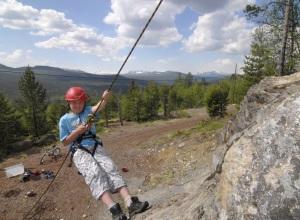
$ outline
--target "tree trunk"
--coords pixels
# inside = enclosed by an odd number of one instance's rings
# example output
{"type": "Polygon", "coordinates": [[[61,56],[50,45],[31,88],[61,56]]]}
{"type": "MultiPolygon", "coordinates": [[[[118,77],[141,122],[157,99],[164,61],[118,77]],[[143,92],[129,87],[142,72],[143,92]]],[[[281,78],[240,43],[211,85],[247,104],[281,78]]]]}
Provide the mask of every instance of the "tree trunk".
{"type": "Polygon", "coordinates": [[[105,118],[105,126],[108,127],[108,122],[109,118],[108,114],[109,116],[108,111],[106,107],[104,112],[105,118]]]}
{"type": "Polygon", "coordinates": [[[117,104],[118,110],[119,120],[122,127],[123,125],[122,110],[121,107],[120,98],[121,97],[117,96],[117,104]]]}
{"type": "Polygon", "coordinates": [[[295,53],[296,48],[295,45],[297,41],[296,34],[296,30],[297,26],[296,21],[297,18],[295,12],[296,14],[296,9],[293,0],[291,0],[291,45],[289,55],[289,57],[292,61],[293,62],[291,66],[289,70],[291,72],[295,71],[295,65],[297,64],[293,63],[295,62],[295,53]]]}
{"type": "Polygon", "coordinates": [[[34,134],[36,138],[39,138],[38,126],[37,125],[36,114],[34,105],[32,105],[32,116],[33,120],[34,134]]]}
{"type": "Polygon", "coordinates": [[[236,91],[235,90],[237,78],[237,63],[235,66],[234,81],[233,87],[232,98],[232,103],[235,104],[236,98],[235,100],[236,93],[235,95],[236,91]]]}
{"type": "Polygon", "coordinates": [[[279,73],[281,76],[284,75],[285,69],[286,51],[287,42],[289,27],[289,16],[291,5],[291,0],[286,0],[285,3],[285,14],[284,18],[283,33],[282,44],[280,56],[280,61],[279,59],[280,64],[279,69],[279,73]]]}
{"type": "Polygon", "coordinates": [[[164,117],[167,118],[169,117],[168,106],[168,97],[169,96],[165,95],[163,97],[163,105],[164,113],[164,117]]]}

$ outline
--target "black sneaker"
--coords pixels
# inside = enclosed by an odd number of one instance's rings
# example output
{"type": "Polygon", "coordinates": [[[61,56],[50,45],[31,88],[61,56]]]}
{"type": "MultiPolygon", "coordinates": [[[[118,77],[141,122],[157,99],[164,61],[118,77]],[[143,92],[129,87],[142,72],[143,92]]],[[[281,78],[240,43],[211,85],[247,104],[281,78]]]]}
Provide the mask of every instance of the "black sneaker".
{"type": "Polygon", "coordinates": [[[115,220],[127,220],[127,216],[124,214],[119,204],[120,203],[116,203],[115,205],[110,208],[110,211],[112,215],[112,219],[115,220]]]}
{"type": "Polygon", "coordinates": [[[139,201],[138,197],[131,197],[132,201],[132,204],[128,208],[129,216],[130,218],[135,215],[139,213],[141,213],[147,210],[149,206],[149,203],[147,201],[143,202],[139,201]]]}

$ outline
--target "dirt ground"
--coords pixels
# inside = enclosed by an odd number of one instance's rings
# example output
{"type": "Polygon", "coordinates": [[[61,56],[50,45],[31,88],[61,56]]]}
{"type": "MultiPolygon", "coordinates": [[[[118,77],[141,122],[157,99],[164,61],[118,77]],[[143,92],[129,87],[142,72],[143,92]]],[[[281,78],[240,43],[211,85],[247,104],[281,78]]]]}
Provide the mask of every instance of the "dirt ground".
{"type": "MultiPolygon", "coordinates": [[[[138,195],[143,199],[150,199],[150,201],[156,201],[152,198],[148,198],[154,188],[159,186],[162,187],[178,183],[184,179],[187,181],[187,170],[195,170],[201,161],[198,157],[202,157],[205,161],[204,151],[197,147],[196,142],[201,142],[208,137],[202,136],[193,137],[194,143],[189,143],[190,137],[185,136],[184,130],[193,128],[202,120],[209,119],[205,109],[191,109],[187,111],[191,117],[178,119],[164,120],[139,124],[135,123],[127,123],[123,126],[115,125],[108,128],[101,136],[106,150],[120,169],[123,167],[127,167],[129,171],[125,172],[120,171],[127,182],[130,190],[133,195],[138,195]],[[187,146],[190,146],[190,151],[186,151],[187,146]]],[[[92,198],[91,194],[82,177],[77,172],[75,167],[68,167],[69,158],[65,164],[47,193],[38,204],[34,210],[28,215],[29,219],[56,219],[65,220],[82,219],[101,220],[111,219],[108,210],[98,201],[92,198]]],[[[47,179],[38,179],[20,183],[20,177],[6,178],[5,173],[1,170],[0,175],[0,219],[14,220],[23,219],[28,212],[48,186],[51,181],[47,179]],[[29,197],[25,194],[31,190],[35,192],[37,196],[29,197]]],[[[38,164],[42,154],[43,153],[36,150],[32,150],[25,153],[12,156],[0,164],[0,169],[19,163],[23,163],[25,167],[33,171],[50,170],[56,174],[66,154],[66,149],[62,149],[63,155],[56,161],[50,161],[43,165],[38,164]]],[[[213,147],[213,143],[207,144],[207,152],[213,147]]],[[[113,195],[116,200],[122,203],[118,195],[113,195]]],[[[155,208],[159,205],[153,204],[155,208]]]]}

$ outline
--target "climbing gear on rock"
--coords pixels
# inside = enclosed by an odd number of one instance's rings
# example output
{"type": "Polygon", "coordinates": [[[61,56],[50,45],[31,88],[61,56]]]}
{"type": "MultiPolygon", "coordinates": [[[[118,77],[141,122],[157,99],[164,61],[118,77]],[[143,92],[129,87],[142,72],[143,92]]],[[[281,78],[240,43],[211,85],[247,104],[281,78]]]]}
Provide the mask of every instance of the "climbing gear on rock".
{"type": "Polygon", "coordinates": [[[42,177],[46,179],[53,179],[55,176],[53,171],[42,171],[42,177]]]}
{"type": "Polygon", "coordinates": [[[112,215],[112,219],[115,220],[127,220],[127,217],[123,212],[119,204],[120,203],[117,203],[109,209],[112,215]]]}
{"type": "Polygon", "coordinates": [[[20,177],[20,181],[22,182],[26,182],[30,180],[30,173],[26,171],[25,171],[23,175],[20,177]]]}
{"type": "Polygon", "coordinates": [[[37,195],[33,190],[29,190],[31,191],[26,192],[26,196],[29,197],[33,197],[37,195]]]}
{"type": "Polygon", "coordinates": [[[41,158],[40,162],[40,166],[41,165],[45,163],[45,161],[49,160],[49,158],[54,159],[56,161],[61,155],[61,149],[55,145],[52,145],[54,146],[50,146],[52,147],[46,150],[46,151],[41,158]]]}

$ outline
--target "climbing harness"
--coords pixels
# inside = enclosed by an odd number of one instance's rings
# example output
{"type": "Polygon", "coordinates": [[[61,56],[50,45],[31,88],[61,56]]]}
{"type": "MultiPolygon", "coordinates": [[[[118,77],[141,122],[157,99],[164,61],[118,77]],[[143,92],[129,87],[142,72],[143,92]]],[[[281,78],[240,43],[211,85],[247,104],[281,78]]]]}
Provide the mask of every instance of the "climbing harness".
{"type": "MultiPolygon", "coordinates": [[[[70,150],[70,160],[69,167],[72,167],[73,157],[77,149],[80,149],[94,156],[96,150],[99,145],[102,146],[103,146],[101,139],[97,137],[95,133],[94,133],[89,129],[88,131],[78,136],[76,140],[74,142],[70,147],[69,152],[70,150]],[[95,142],[93,147],[92,150],[87,149],[87,148],[82,145],[82,141],[86,139],[91,139],[95,142]]],[[[79,95],[78,93],[75,97],[80,97],[85,96],[87,97],[84,90],[79,87],[71,87],[66,94],[65,99],[68,100],[70,100],[66,98],[70,90],[74,88],[79,88],[81,89],[79,95]]],[[[87,121],[89,122],[84,124],[89,124],[95,122],[95,116],[92,114],[88,114],[87,121]]],[[[79,116],[79,122],[82,123],[82,121],[80,115],[79,116]]],[[[74,99],[74,96],[72,95],[68,97],[69,98],[74,99]]]]}
{"type": "MultiPolygon", "coordinates": [[[[123,68],[127,62],[127,61],[131,55],[148,26],[159,8],[163,1],[164,0],[160,0],[158,4],[147,22],[136,41],[130,51],[114,78],[108,89],[108,91],[111,91],[112,88],[123,68]]],[[[68,151],[68,152],[62,163],[59,168],[56,175],[54,177],[49,184],[45,190],[38,199],[33,206],[27,213],[24,217],[24,219],[33,219],[33,217],[36,215],[31,216],[32,218],[29,217],[30,213],[34,210],[43,197],[48,191],[55,180],[58,174],[61,170],[66,160],[70,153],[70,151],[68,151]]],[[[96,111],[91,114],[86,123],[86,124],[90,124],[94,120],[96,113],[99,109],[104,99],[102,98],[98,106],[97,105],[96,111]]]]}
{"type": "Polygon", "coordinates": [[[92,155],[92,158],[94,155],[96,150],[100,145],[102,148],[103,144],[102,141],[93,133],[89,130],[89,131],[78,137],[73,145],[71,145],[69,150],[70,152],[70,160],[69,167],[71,167],[73,162],[73,158],[75,153],[78,149],[82,150],[92,155]],[[92,149],[92,150],[87,149],[87,148],[82,145],[81,146],[81,142],[85,139],[92,139],[96,142],[95,143],[92,149]]]}

